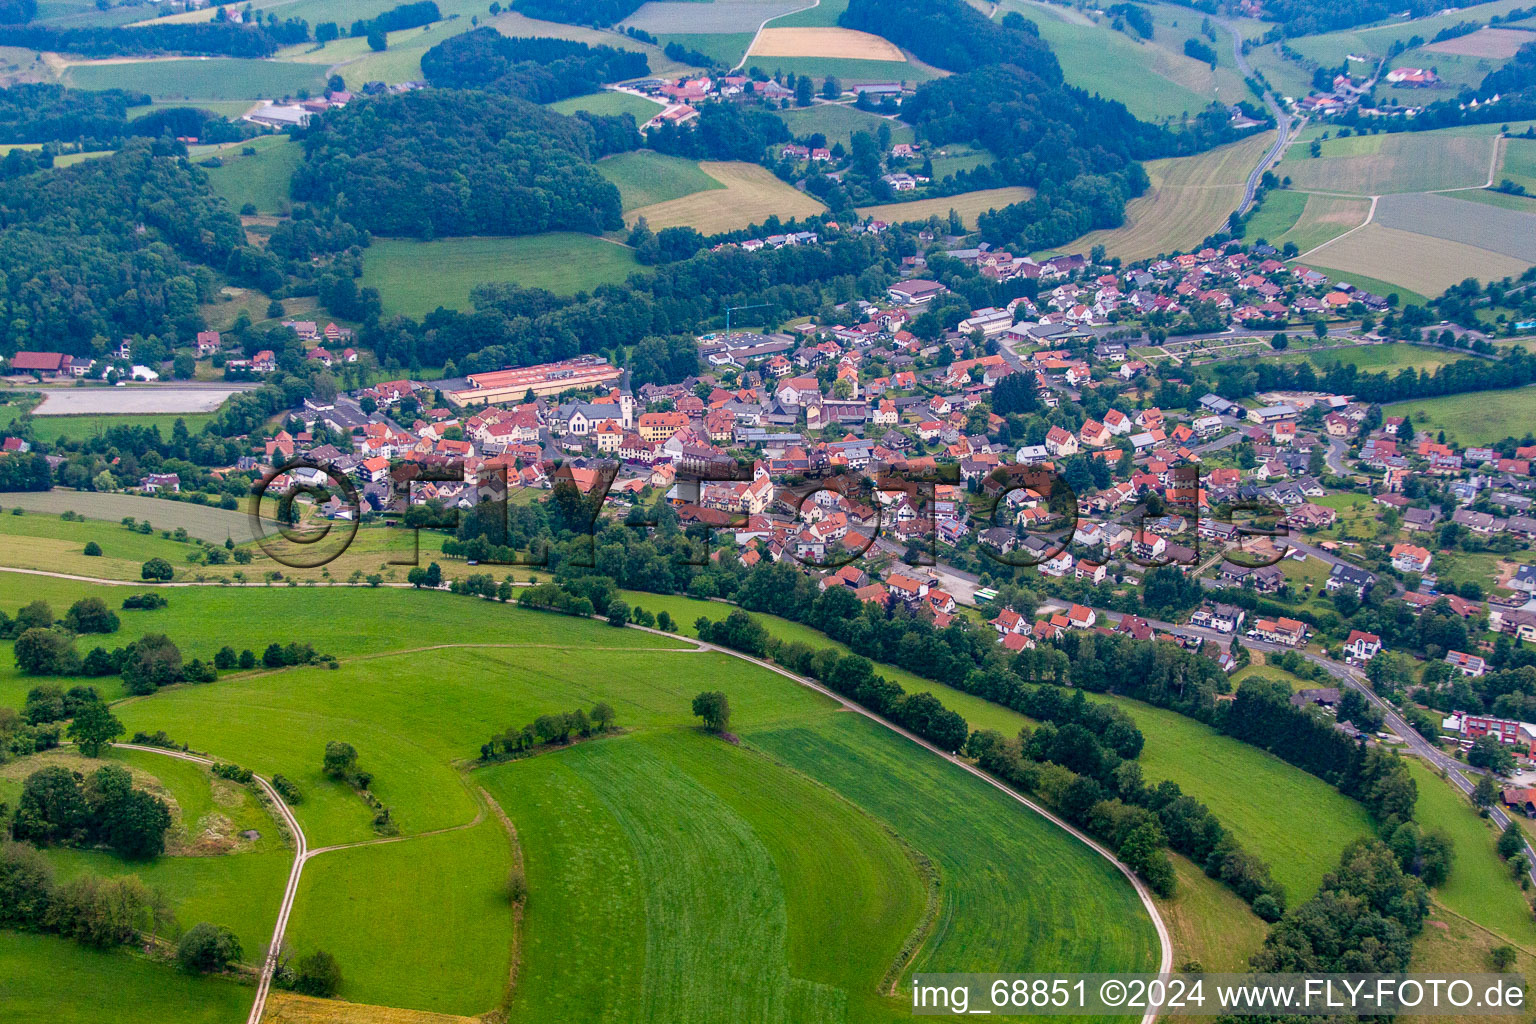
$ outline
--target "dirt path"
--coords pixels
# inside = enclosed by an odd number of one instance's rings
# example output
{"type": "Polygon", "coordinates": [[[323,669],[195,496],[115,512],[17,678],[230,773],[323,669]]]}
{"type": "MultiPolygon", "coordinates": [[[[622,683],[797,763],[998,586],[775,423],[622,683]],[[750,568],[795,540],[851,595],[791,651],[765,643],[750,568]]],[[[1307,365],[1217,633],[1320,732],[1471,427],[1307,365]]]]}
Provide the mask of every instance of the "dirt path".
{"type": "MultiPolygon", "coordinates": [[[[786,678],[836,701],[846,710],[857,713],[892,731],[990,785],[1073,836],[1114,865],[1133,886],[1157,932],[1161,951],[1158,973],[1169,973],[1172,969],[1173,948],[1170,934],[1146,885],[1107,848],[1057,815],[951,752],[946,751],[809,678],[800,676],[772,663],[726,647],[698,641],[701,648],[730,656],[750,663],[786,678]]],[[[1149,1011],[1142,1019],[1142,1024],[1153,1024],[1157,1019],[1157,1011],[1149,1011]]],[[[661,631],[631,624],[627,628],[657,633],[661,631]]]]}
{"type": "MultiPolygon", "coordinates": [[[[246,1024],[259,1024],[270,990],[273,975],[304,865],[310,854],[307,847],[307,838],[293,813],[268,781],[260,776],[253,775],[253,779],[268,797],[277,814],[282,818],[294,837],[295,857],[289,874],[272,939],[261,966],[255,998],[246,1024]]],[[[118,743],[115,747],[157,754],[191,762],[205,766],[213,766],[215,760],[197,755],[140,744],[118,743]]]]}

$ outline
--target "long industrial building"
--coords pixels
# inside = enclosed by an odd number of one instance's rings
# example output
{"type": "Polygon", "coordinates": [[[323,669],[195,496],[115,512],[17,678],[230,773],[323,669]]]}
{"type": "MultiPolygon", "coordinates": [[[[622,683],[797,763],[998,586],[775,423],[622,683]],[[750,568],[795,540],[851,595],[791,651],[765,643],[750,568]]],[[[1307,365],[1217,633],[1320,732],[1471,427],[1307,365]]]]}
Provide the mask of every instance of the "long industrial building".
{"type": "Polygon", "coordinates": [[[586,390],[617,385],[622,377],[622,371],[597,356],[580,356],[570,360],[470,375],[466,378],[472,388],[448,393],[447,397],[460,407],[501,403],[520,402],[531,390],[536,397],[551,397],[565,392],[586,390]]]}

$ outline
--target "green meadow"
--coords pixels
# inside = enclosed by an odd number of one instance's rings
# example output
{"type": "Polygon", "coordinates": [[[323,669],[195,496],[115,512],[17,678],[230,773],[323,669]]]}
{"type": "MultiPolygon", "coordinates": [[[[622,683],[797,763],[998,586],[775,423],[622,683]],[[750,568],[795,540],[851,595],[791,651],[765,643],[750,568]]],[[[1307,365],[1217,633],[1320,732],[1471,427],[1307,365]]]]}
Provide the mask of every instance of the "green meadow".
{"type": "Polygon", "coordinates": [[[213,413],[174,413],[152,414],[110,414],[34,415],[32,419],[33,435],[37,440],[54,443],[63,438],[81,440],[100,435],[113,428],[121,426],[154,428],[159,429],[163,437],[169,437],[177,419],[183,420],[188,430],[194,434],[201,432],[203,426],[213,418],[213,413]]]}
{"type": "MultiPolygon", "coordinates": [[[[1349,840],[1370,832],[1370,822],[1362,807],[1326,783],[1262,751],[1175,712],[1126,699],[1091,697],[1116,702],[1131,715],[1147,739],[1140,761],[1149,780],[1171,779],[1190,795],[1206,803],[1224,824],[1242,838],[1243,844],[1265,860],[1293,898],[1311,894],[1349,840]],[[1326,823],[1316,834],[1298,835],[1290,822],[1304,815],[1326,823]],[[1255,791],[1267,794],[1262,807],[1248,797],[1255,791]]],[[[912,692],[929,692],[977,728],[991,728],[1009,736],[1037,723],[1010,709],[888,665],[876,665],[876,671],[912,692]]],[[[701,615],[718,621],[735,609],[730,605],[675,596],[624,592],[629,605],[671,614],[685,633],[695,634],[694,621],[701,615]]],[[[847,650],[811,627],[773,616],[751,613],[779,639],[847,650]]]]}
{"type": "Polygon", "coordinates": [[[661,154],[648,150],[637,150],[604,158],[596,164],[597,171],[619,188],[625,212],[704,191],[725,188],[723,184],[703,171],[696,161],[661,154]]]}
{"type": "Polygon", "coordinates": [[[193,977],[124,950],[99,951],[59,937],[0,930],[0,978],[4,978],[4,1017],[13,1021],[100,1022],[104,1006],[112,1006],[110,1018],[115,1024],[230,1024],[246,1019],[255,990],[224,978],[193,977]]]}
{"type": "Polygon", "coordinates": [[[75,88],[97,90],[118,88],[148,94],[156,100],[220,100],[271,99],[293,96],[302,90],[317,94],[324,88],[326,69],[322,66],[240,58],[206,58],[74,65],[65,72],[65,82],[75,88]]]}
{"type": "Polygon", "coordinates": [[[550,109],[567,115],[582,111],[604,116],[617,116],[629,113],[639,126],[644,124],[663,110],[663,105],[647,98],[629,93],[606,90],[602,92],[568,98],[548,104],[550,109]]]}
{"type": "Polygon", "coordinates": [[[290,183],[303,158],[302,147],[282,135],[253,140],[246,145],[222,149],[217,156],[223,166],[205,169],[211,185],[237,212],[248,203],[254,205],[258,214],[273,216],[286,215],[290,207],[290,183]],[[248,156],[243,151],[248,148],[256,151],[248,156]]]}
{"type": "Polygon", "coordinates": [[[803,108],[791,107],[778,112],[794,136],[803,137],[819,132],[825,136],[829,147],[841,142],[845,148],[851,147],[851,138],[856,131],[863,131],[875,136],[882,124],[890,127],[892,144],[914,142],[913,129],[897,120],[884,117],[876,113],[861,111],[851,104],[818,104],[803,108]]]}
{"type": "Polygon", "coordinates": [[[1411,415],[1418,431],[1446,432],[1448,440],[1460,445],[1490,444],[1509,436],[1521,437],[1536,420],[1536,388],[1526,387],[1505,390],[1477,392],[1401,402],[1383,408],[1384,415],[1411,415]]]}
{"type": "Polygon", "coordinates": [[[507,282],[569,295],[607,283],[619,283],[641,268],[628,247],[590,235],[564,232],[512,237],[469,237],[423,241],[408,239],[376,239],[364,252],[363,286],[376,287],[383,297],[385,313],[422,316],[440,307],[469,311],[471,290],[478,284],[507,282]]]}
{"type": "Polygon", "coordinates": [[[1536,929],[1525,895],[1495,850],[1499,832],[1488,819],[1481,818],[1467,798],[1417,759],[1409,759],[1410,770],[1417,786],[1416,818],[1424,828],[1442,827],[1451,837],[1455,858],[1449,880],[1433,894],[1443,905],[1520,946],[1530,947],[1536,940],[1536,929]]]}
{"type": "MultiPolygon", "coordinates": [[[[697,651],[686,641],[449,595],[396,589],[167,589],[171,607],[128,620],[116,644],[153,625],[194,653],[300,638],[344,659],[341,667],[231,673],[213,685],[181,685],[113,708],[130,732],[159,730],[221,758],[295,780],[305,796],[294,810],[314,850],[337,844],[366,844],[317,854],[306,867],[288,938],[296,953],[324,947],[342,960],[346,1000],[458,1014],[486,1013],[503,1005],[514,932],[506,885],[514,848],[479,788],[488,790],[515,826],[530,887],[510,1020],[896,1020],[911,1009],[886,987],[912,970],[987,969],[1001,963],[1084,969],[1146,969],[1157,960],[1156,940],[1132,889],[1108,862],[994,788],[823,696],[731,656],[697,651]],[[468,774],[485,738],[541,715],[601,701],[612,703],[624,733],[468,774]],[[375,843],[371,811],[349,787],[320,772],[326,741],[349,741],[399,828],[399,841],[375,843]],[[705,687],[729,693],[738,746],[698,732],[688,702],[705,687]]],[[[168,857],[140,870],[177,893],[189,917],[222,919],[247,937],[268,928],[283,874],[286,852],[256,850],[217,858],[168,857]]],[[[197,775],[168,769],[162,782],[187,814],[203,820],[213,809],[197,775]]],[[[33,592],[60,607],[94,587],[39,577],[33,592]]],[[[6,703],[18,704],[30,681],[10,675],[0,685],[6,703]]],[[[69,853],[60,862],[102,868],[102,855],[69,853]]],[[[153,770],[154,755],[135,755],[136,768],[153,770]]]]}

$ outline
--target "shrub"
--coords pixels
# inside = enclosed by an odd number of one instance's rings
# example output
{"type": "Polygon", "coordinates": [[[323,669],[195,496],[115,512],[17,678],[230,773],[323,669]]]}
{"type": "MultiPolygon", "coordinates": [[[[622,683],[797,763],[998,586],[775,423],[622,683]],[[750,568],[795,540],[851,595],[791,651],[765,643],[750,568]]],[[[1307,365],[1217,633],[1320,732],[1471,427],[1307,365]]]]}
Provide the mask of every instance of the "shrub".
{"type": "Polygon", "coordinates": [[[156,557],[144,562],[141,568],[141,575],[144,580],[168,581],[172,579],[174,574],[174,569],[170,563],[163,558],[156,557]]]}
{"type": "Polygon", "coordinates": [[[211,770],[213,774],[219,777],[242,784],[249,784],[253,779],[253,773],[249,768],[227,763],[216,763],[211,770]]]}
{"type": "Polygon", "coordinates": [[[178,963],[189,973],[203,974],[223,970],[241,959],[243,952],[236,936],[229,929],[203,922],[196,925],[185,934],[179,944],[177,952],[178,963]]]}
{"type": "Polygon", "coordinates": [[[273,787],[288,805],[297,805],[303,802],[302,792],[294,782],[281,774],[276,774],[270,779],[273,787]]]}
{"type": "Polygon", "coordinates": [[[158,594],[150,593],[133,595],[125,599],[122,606],[124,610],[153,610],[165,607],[167,603],[167,599],[158,594]]]}
{"type": "Polygon", "coordinates": [[[293,989],[301,994],[322,998],[333,997],[340,988],[342,977],[339,965],[334,957],[322,949],[298,960],[295,966],[293,989]]]}
{"type": "Polygon", "coordinates": [[[103,553],[101,548],[98,543],[94,541],[90,541],[86,545],[83,551],[84,556],[96,557],[100,557],[103,553]]]}
{"type": "Polygon", "coordinates": [[[98,633],[103,634],[116,632],[120,627],[120,621],[117,615],[109,609],[100,597],[88,597],[80,600],[73,604],[65,616],[64,623],[68,628],[77,633],[98,633]]]}

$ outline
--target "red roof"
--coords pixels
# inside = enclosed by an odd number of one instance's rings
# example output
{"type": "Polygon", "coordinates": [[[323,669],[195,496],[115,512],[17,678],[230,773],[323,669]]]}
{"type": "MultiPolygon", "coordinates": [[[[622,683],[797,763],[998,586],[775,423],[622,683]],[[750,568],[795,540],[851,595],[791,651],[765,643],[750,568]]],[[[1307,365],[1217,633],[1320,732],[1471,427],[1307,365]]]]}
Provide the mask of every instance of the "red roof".
{"type": "Polygon", "coordinates": [[[53,372],[58,372],[69,362],[69,357],[61,353],[55,352],[38,352],[20,351],[10,358],[11,369],[19,370],[53,372]]]}

